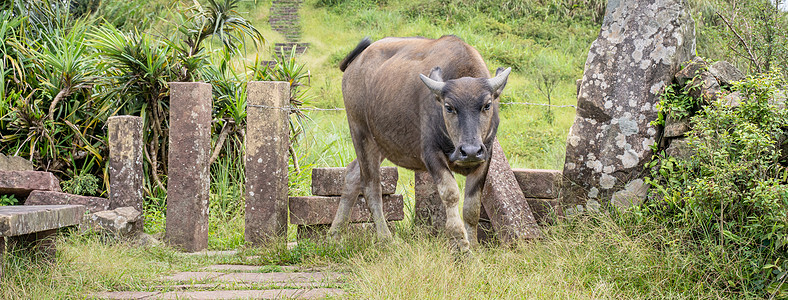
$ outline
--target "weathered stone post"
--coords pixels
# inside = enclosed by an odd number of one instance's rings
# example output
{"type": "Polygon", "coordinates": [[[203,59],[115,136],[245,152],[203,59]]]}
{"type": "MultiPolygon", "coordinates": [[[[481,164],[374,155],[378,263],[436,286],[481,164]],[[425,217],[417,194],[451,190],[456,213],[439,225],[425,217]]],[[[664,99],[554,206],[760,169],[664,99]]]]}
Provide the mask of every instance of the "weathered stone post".
{"type": "Polygon", "coordinates": [[[109,162],[110,200],[109,210],[127,206],[134,207],[138,212],[143,212],[143,132],[143,123],[141,117],[131,116],[113,116],[108,119],[109,162]]]}
{"type": "Polygon", "coordinates": [[[246,241],[254,245],[258,245],[285,237],[287,233],[288,217],[288,157],[289,135],[288,112],[286,108],[289,104],[289,82],[249,82],[247,86],[247,119],[245,164],[246,162],[246,201],[245,218],[246,222],[245,235],[246,241]]]}
{"type": "Polygon", "coordinates": [[[422,226],[427,226],[434,235],[443,231],[446,225],[446,209],[438,193],[432,178],[428,172],[415,172],[414,180],[415,202],[415,224],[422,226]]]}
{"type": "Polygon", "coordinates": [[[694,23],[682,0],[634,0],[629,1],[609,1],[605,17],[598,37],[591,46],[578,92],[578,104],[576,118],[567,138],[566,158],[563,172],[562,201],[567,213],[612,204],[623,208],[640,203],[647,193],[647,187],[642,178],[645,163],[652,158],[651,146],[658,140],[658,129],[649,123],[657,118],[658,96],[663,87],[670,84],[681,63],[692,59],[695,54],[695,34],[694,23]]]}
{"type": "Polygon", "coordinates": [[[210,176],[208,163],[210,155],[211,131],[212,89],[210,84],[194,82],[170,82],[170,116],[168,182],[167,189],[166,239],[170,244],[191,252],[199,251],[207,247],[208,233],[208,209],[210,176]]]}

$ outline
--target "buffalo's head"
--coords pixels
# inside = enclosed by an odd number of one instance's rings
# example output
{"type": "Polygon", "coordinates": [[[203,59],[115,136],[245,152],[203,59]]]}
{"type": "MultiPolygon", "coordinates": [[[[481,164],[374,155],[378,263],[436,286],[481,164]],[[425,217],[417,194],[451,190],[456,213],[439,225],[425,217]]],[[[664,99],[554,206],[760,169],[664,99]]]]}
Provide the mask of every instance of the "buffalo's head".
{"type": "Polygon", "coordinates": [[[449,157],[450,161],[460,166],[471,166],[480,164],[489,158],[489,152],[484,143],[485,139],[492,136],[497,129],[499,97],[506,83],[512,68],[499,68],[494,78],[478,78],[466,77],[444,81],[439,67],[435,67],[430,73],[429,77],[420,74],[420,78],[432,92],[442,108],[444,121],[449,137],[455,146],[453,153],[449,157]]]}

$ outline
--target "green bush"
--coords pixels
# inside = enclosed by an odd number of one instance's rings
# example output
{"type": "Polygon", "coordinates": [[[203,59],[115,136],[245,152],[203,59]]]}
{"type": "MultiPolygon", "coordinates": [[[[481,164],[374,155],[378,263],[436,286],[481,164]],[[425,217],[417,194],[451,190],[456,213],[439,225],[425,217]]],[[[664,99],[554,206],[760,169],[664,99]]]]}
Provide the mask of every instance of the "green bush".
{"type": "Polygon", "coordinates": [[[741,92],[744,98],[740,106],[732,107],[720,101],[704,106],[691,120],[693,127],[687,137],[691,158],[666,157],[662,155],[652,162],[652,200],[646,203],[635,215],[656,218],[663,226],[687,238],[666,246],[704,253],[709,269],[708,283],[720,289],[748,294],[788,296],[788,285],[784,284],[788,270],[788,168],[780,164],[780,144],[787,137],[784,128],[788,128],[788,112],[774,100],[775,93],[786,85],[778,70],[747,79],[734,85],[732,90],[741,92]]]}
{"type": "Polygon", "coordinates": [[[73,194],[89,196],[94,196],[99,190],[99,179],[95,176],[89,173],[85,173],[73,177],[69,180],[61,182],[61,185],[64,192],[73,194]]]}

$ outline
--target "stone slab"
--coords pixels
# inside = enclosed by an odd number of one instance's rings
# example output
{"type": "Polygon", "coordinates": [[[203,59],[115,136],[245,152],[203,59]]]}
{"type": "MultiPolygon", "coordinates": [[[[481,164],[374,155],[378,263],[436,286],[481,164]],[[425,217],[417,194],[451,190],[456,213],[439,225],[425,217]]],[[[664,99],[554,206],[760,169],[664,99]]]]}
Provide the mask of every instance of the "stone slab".
{"type": "Polygon", "coordinates": [[[526,198],[536,198],[555,199],[559,198],[562,180],[562,171],[558,170],[536,169],[512,169],[518,184],[526,198]]]}
{"type": "MultiPolygon", "coordinates": [[[[312,194],[318,196],[341,196],[345,186],[345,174],[346,168],[340,167],[336,167],[334,168],[316,168],[312,169],[312,194]]],[[[398,176],[398,172],[396,167],[381,167],[380,171],[382,194],[394,194],[396,191],[398,176]]]]}
{"type": "Polygon", "coordinates": [[[247,84],[247,119],[245,160],[246,170],[245,197],[246,201],[245,214],[245,241],[251,245],[262,245],[271,241],[283,240],[287,233],[288,203],[288,161],[289,131],[288,112],[282,108],[289,107],[289,98],[290,88],[288,82],[266,82],[254,81],[247,84]]]}
{"type": "Polygon", "coordinates": [[[245,283],[256,283],[260,284],[273,283],[281,284],[282,283],[335,283],[340,277],[340,273],[326,272],[275,272],[273,273],[231,273],[220,276],[214,279],[215,281],[245,283]]]}
{"type": "Polygon", "coordinates": [[[47,191],[32,191],[23,205],[83,205],[89,213],[94,213],[111,209],[110,208],[110,201],[106,198],[86,196],[77,195],[59,192],[47,191]]]}
{"type": "Polygon", "coordinates": [[[42,205],[38,206],[0,206],[0,236],[8,237],[34,233],[66,227],[79,225],[83,218],[85,207],[80,205],[42,205]]]}
{"type": "Polygon", "coordinates": [[[248,265],[222,264],[213,265],[203,268],[203,270],[211,271],[226,272],[257,272],[261,273],[274,272],[294,272],[300,270],[301,268],[294,266],[286,266],[270,265],[266,266],[248,265]]]}
{"type": "MultiPolygon", "coordinates": [[[[290,197],[290,223],[298,225],[331,224],[339,206],[340,197],[310,196],[306,197],[290,197]]],[[[402,195],[382,195],[384,213],[388,221],[398,221],[404,219],[404,204],[402,195]]],[[[360,196],[352,210],[350,222],[372,222],[372,217],[365,200],[363,196],[360,196]]]]}
{"type": "Polygon", "coordinates": [[[152,299],[189,299],[193,300],[202,299],[208,300],[215,299],[322,299],[328,297],[344,295],[345,292],[339,289],[327,288],[319,288],[315,289],[283,289],[261,290],[233,290],[211,291],[179,291],[169,292],[157,295],[152,299]]]}
{"type": "Polygon", "coordinates": [[[146,299],[150,299],[150,298],[160,294],[162,292],[147,292],[125,291],[119,292],[103,292],[93,293],[90,298],[105,299],[129,300],[146,299]]]}
{"type": "Polygon", "coordinates": [[[212,88],[210,84],[195,82],[170,82],[170,120],[168,166],[167,203],[165,238],[170,245],[191,252],[198,251],[206,248],[208,239],[208,210],[210,175],[208,166],[211,148],[212,88]]]}
{"type": "Polygon", "coordinates": [[[530,208],[500,145],[496,139],[493,145],[490,163],[481,198],[482,205],[490,219],[498,239],[502,242],[507,244],[524,239],[533,239],[541,237],[541,231],[538,226],[530,208]]]}
{"type": "Polygon", "coordinates": [[[40,171],[0,171],[0,195],[5,194],[11,194],[23,198],[28,196],[33,190],[54,191],[61,192],[59,181],[52,173],[40,171]]]}
{"type": "Polygon", "coordinates": [[[214,279],[223,275],[225,273],[217,272],[182,272],[167,276],[161,278],[165,281],[180,282],[195,282],[214,279]]]}
{"type": "Polygon", "coordinates": [[[28,160],[18,156],[7,156],[0,153],[0,171],[33,171],[35,168],[33,164],[28,160]]]}
{"type": "Polygon", "coordinates": [[[415,172],[414,179],[415,205],[415,222],[417,226],[427,226],[430,230],[432,234],[437,234],[445,230],[446,222],[446,209],[445,205],[441,199],[433,180],[428,172],[415,172]]]}
{"type": "Polygon", "coordinates": [[[141,117],[133,116],[114,116],[109,118],[107,123],[108,129],[109,159],[109,177],[110,187],[109,191],[110,209],[129,206],[134,207],[137,211],[144,212],[143,205],[143,122],[141,117]]]}

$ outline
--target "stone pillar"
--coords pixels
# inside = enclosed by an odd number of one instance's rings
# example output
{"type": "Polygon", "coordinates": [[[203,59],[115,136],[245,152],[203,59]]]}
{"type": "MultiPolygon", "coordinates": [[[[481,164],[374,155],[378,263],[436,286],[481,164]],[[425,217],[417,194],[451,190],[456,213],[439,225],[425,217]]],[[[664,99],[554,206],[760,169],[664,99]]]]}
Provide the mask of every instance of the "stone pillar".
{"type": "Polygon", "coordinates": [[[285,108],[289,106],[289,82],[249,82],[247,86],[247,119],[245,160],[246,164],[246,201],[245,218],[246,222],[245,235],[246,242],[255,245],[260,245],[272,240],[283,239],[287,235],[288,215],[288,155],[289,135],[288,112],[285,108]]]}
{"type": "Polygon", "coordinates": [[[692,59],[695,54],[695,34],[694,23],[684,2],[679,0],[633,0],[629,1],[610,1],[598,38],[591,44],[578,94],[576,117],[568,135],[561,200],[568,214],[611,204],[623,207],[640,204],[646,195],[648,188],[643,179],[645,165],[652,157],[651,146],[660,139],[657,128],[649,124],[657,118],[657,103],[663,87],[670,84],[681,63],[692,59]]]}
{"type": "Polygon", "coordinates": [[[113,116],[108,119],[109,165],[109,179],[110,183],[109,198],[109,210],[130,206],[143,213],[143,123],[141,117],[131,116],[113,116]]]}
{"type": "Polygon", "coordinates": [[[208,209],[210,176],[208,163],[209,163],[211,140],[212,89],[210,84],[193,82],[170,82],[170,121],[168,167],[166,230],[166,240],[172,245],[190,252],[195,252],[206,248],[208,237],[208,209]]]}
{"type": "Polygon", "coordinates": [[[438,193],[432,178],[428,172],[415,172],[415,180],[414,184],[415,196],[415,225],[428,226],[433,234],[437,234],[445,229],[446,221],[446,209],[438,193]]]}

